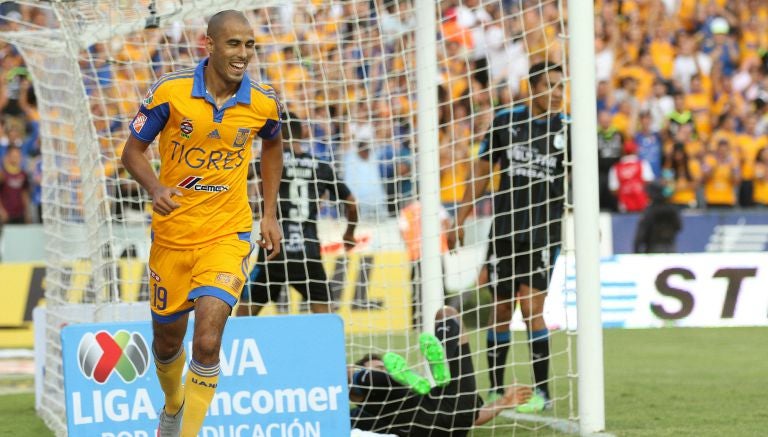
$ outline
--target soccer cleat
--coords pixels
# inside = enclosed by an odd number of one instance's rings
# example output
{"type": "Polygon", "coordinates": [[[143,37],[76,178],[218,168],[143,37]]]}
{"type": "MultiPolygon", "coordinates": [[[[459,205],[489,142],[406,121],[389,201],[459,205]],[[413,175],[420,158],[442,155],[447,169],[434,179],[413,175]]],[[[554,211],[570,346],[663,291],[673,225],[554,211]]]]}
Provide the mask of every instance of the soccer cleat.
{"type": "Polygon", "coordinates": [[[159,425],[157,431],[157,437],[180,437],[181,425],[184,407],[183,403],[178,412],[174,415],[170,415],[165,412],[165,406],[159,416],[159,425]]]}
{"type": "Polygon", "coordinates": [[[428,333],[422,333],[419,338],[420,349],[423,355],[429,364],[433,377],[437,386],[443,387],[449,384],[451,377],[449,368],[446,363],[445,356],[445,352],[442,344],[435,335],[428,333]]]}
{"type": "Polygon", "coordinates": [[[529,414],[534,413],[538,413],[550,408],[551,408],[551,402],[543,392],[537,390],[533,394],[525,404],[522,404],[516,407],[516,412],[529,414]]]}
{"type": "Polygon", "coordinates": [[[431,386],[428,380],[412,371],[408,366],[406,359],[400,355],[392,352],[388,352],[383,357],[383,362],[386,369],[392,378],[399,383],[409,387],[417,393],[423,395],[429,393],[431,386]]]}

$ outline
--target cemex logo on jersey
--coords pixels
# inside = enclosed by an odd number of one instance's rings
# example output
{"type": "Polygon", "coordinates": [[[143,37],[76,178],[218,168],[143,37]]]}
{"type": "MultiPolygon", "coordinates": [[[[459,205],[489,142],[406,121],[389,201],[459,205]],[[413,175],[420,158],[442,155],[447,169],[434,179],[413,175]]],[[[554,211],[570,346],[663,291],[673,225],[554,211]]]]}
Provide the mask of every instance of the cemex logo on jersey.
{"type": "Polygon", "coordinates": [[[177,186],[188,190],[210,192],[220,192],[229,190],[229,185],[208,185],[200,184],[200,182],[204,177],[190,176],[181,181],[177,186]]]}
{"type": "Polygon", "coordinates": [[[78,362],[81,372],[87,379],[91,379],[100,384],[106,383],[110,376],[115,372],[126,383],[131,383],[137,378],[143,376],[149,367],[150,359],[147,343],[141,333],[122,330],[117,331],[114,336],[103,330],[94,334],[89,332],[82,336],[78,346],[78,362]]]}

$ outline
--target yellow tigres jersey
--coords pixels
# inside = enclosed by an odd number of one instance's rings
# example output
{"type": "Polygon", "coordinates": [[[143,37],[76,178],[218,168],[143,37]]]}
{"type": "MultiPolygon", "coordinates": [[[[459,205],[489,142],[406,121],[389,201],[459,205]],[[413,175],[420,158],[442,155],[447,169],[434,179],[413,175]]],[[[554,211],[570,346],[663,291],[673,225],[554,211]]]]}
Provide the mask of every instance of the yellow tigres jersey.
{"type": "Polygon", "coordinates": [[[172,198],[182,206],[166,217],[153,213],[152,222],[153,242],[169,248],[186,249],[198,248],[239,233],[250,232],[252,225],[252,217],[246,190],[248,168],[252,158],[252,142],[256,134],[263,139],[272,139],[280,135],[281,106],[273,89],[265,85],[253,82],[245,75],[238,92],[220,108],[216,108],[214,101],[207,93],[204,81],[204,72],[208,62],[206,58],[196,68],[177,71],[161,77],[150,89],[130,126],[132,135],[144,142],[151,142],[159,135],[158,145],[161,163],[158,179],[163,185],[179,189],[184,196],[172,198]]]}

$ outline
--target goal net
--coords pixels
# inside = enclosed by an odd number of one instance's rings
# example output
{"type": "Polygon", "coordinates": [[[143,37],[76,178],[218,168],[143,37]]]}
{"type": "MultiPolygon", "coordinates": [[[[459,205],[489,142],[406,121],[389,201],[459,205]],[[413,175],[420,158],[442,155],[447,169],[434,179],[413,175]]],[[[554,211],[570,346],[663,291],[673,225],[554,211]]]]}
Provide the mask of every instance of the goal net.
{"type": "MultiPolygon", "coordinates": [[[[413,0],[373,0],[282,2],[266,0],[115,0],[31,1],[18,2],[20,15],[5,19],[0,37],[22,55],[31,87],[22,84],[20,96],[30,102],[27,112],[41,128],[39,158],[42,162],[42,217],[46,239],[46,353],[44,393],[39,413],[58,435],[65,433],[66,415],[62,387],[60,328],[66,324],[146,318],[148,313],[128,314],[115,305],[148,300],[147,269],[151,200],[119,163],[129,124],[150,87],[162,74],[196,65],[204,56],[206,18],[222,9],[244,10],[253,24],[257,48],[248,75],[275,87],[289,117],[302,125],[287,142],[331,167],[356,198],[361,220],[355,232],[356,248],[347,252],[342,241],[349,205],[332,191],[317,199],[318,211],[314,219],[336,311],[345,321],[349,362],[369,353],[400,352],[418,373],[429,374],[418,350],[418,335],[432,314],[422,314],[421,303],[425,296],[440,296],[443,290],[421,290],[420,272],[426,263],[438,263],[444,274],[445,301],[460,310],[472,351],[478,393],[487,400],[490,380],[489,362],[501,341],[510,345],[499,387],[534,383],[531,352],[534,347],[518,308],[514,315],[510,340],[488,335],[493,305],[489,286],[495,280],[486,263],[490,227],[497,210],[491,198],[504,193],[506,170],[493,165],[489,186],[477,196],[474,212],[465,224],[465,245],[454,252],[443,251],[438,260],[421,257],[420,199],[437,195],[443,207],[438,215],[422,218],[444,234],[456,230],[453,219],[474,179],[473,162],[487,152],[484,138],[499,112],[517,105],[530,106],[536,96],[528,77],[529,67],[540,62],[561,66],[567,79],[565,9],[563,0],[462,0],[437,4],[438,125],[439,187],[430,190],[421,180],[417,165],[423,152],[416,136],[421,106],[430,105],[417,94],[416,73],[420,64],[415,35],[419,23],[413,0]]],[[[537,416],[507,412],[483,426],[489,435],[509,435],[516,430],[540,428],[559,421],[566,426],[576,420],[571,339],[567,317],[573,279],[562,260],[569,256],[566,240],[551,282],[545,311],[549,343],[549,368],[543,373],[549,388],[548,410],[537,416]]],[[[307,312],[309,305],[289,286],[261,315],[307,312]]],[[[542,200],[533,199],[540,186],[514,186],[515,195],[538,202],[567,202],[564,193],[542,200]]],[[[303,185],[294,183],[290,201],[299,209],[312,201],[303,185]]],[[[557,116],[557,107],[516,122],[531,126],[557,116]]],[[[258,178],[251,181],[250,195],[258,221],[258,178]]],[[[537,217],[530,225],[550,227],[562,217],[537,217]]],[[[284,244],[300,244],[304,235],[287,233],[284,244]]],[[[543,163],[561,158],[547,152],[537,158],[543,163]]],[[[155,143],[147,154],[159,166],[155,143]]],[[[547,242],[543,250],[555,251],[561,245],[547,242]]],[[[515,153],[527,153],[524,142],[515,153]]],[[[252,144],[257,157],[260,143],[252,144]]],[[[538,362],[548,358],[534,353],[538,362]]]]}

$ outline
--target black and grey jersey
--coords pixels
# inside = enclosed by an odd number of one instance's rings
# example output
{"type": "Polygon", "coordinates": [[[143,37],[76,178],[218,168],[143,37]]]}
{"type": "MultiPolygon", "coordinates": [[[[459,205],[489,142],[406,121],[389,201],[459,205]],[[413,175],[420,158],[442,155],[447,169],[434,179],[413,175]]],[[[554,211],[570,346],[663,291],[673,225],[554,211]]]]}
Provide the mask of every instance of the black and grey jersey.
{"type": "MultiPolygon", "coordinates": [[[[278,217],[282,227],[284,242],[284,249],[288,258],[311,258],[320,259],[320,247],[317,229],[318,202],[327,192],[329,200],[333,201],[346,199],[350,195],[350,191],[346,185],[338,179],[332,167],[327,163],[316,159],[306,153],[295,154],[290,151],[285,151],[283,155],[283,168],[278,196],[279,206],[278,217]]],[[[260,162],[256,162],[256,172],[260,175],[260,162]]]]}
{"type": "Polygon", "coordinates": [[[566,115],[559,113],[533,118],[527,106],[516,106],[498,112],[495,116],[491,127],[481,143],[480,158],[490,161],[492,168],[498,165],[500,174],[500,186],[492,191],[494,202],[494,217],[491,233],[491,239],[513,239],[518,242],[533,244],[538,247],[559,243],[561,239],[561,224],[565,199],[565,163],[569,140],[566,115]]]}

